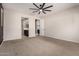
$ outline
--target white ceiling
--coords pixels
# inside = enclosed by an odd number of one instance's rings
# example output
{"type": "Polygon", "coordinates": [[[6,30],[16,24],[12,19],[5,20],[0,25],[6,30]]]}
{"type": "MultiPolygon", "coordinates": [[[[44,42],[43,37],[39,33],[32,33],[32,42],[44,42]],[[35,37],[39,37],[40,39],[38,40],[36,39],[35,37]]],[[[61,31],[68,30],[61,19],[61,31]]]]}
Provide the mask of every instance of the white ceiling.
{"type": "MultiPolygon", "coordinates": [[[[51,5],[52,5],[54,6],[48,9],[53,11],[49,12],[47,10],[46,15],[42,13],[40,14],[36,13],[32,13],[33,11],[28,8],[37,8],[31,3],[3,3],[3,7],[6,8],[11,9],[22,12],[26,13],[30,15],[40,15],[38,16],[43,17],[49,15],[49,14],[58,12],[71,7],[79,5],[78,3],[46,3],[45,7],[51,5]]],[[[39,5],[39,3],[35,3],[38,5],[39,5]]]]}

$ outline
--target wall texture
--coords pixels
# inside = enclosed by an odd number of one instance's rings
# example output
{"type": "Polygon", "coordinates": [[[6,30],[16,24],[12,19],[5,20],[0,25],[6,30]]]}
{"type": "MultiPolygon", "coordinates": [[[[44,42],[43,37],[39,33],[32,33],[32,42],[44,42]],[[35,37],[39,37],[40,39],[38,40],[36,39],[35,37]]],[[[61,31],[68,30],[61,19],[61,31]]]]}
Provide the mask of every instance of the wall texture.
{"type": "Polygon", "coordinates": [[[79,7],[78,6],[76,7],[70,8],[55,14],[52,14],[45,18],[45,36],[46,36],[59,39],[70,41],[77,42],[79,43],[79,7]]]}
{"type": "Polygon", "coordinates": [[[35,30],[34,25],[33,21],[34,23],[33,17],[29,16],[26,14],[15,11],[7,9],[9,10],[6,10],[5,8],[4,13],[4,40],[10,40],[17,39],[21,39],[22,38],[22,34],[21,30],[22,32],[21,27],[21,17],[25,17],[29,18],[29,21],[32,21],[28,24],[32,27],[29,28],[30,32],[28,33],[30,33],[30,37],[36,36],[35,35],[35,31],[34,33],[35,30]]]}
{"type": "Polygon", "coordinates": [[[21,20],[21,16],[23,15],[17,12],[8,10],[4,10],[4,40],[8,40],[17,39],[21,38],[21,21],[18,20],[21,20]]]}
{"type": "Polygon", "coordinates": [[[22,34],[21,21],[21,17],[24,17],[29,18],[29,37],[35,37],[35,19],[40,19],[41,23],[41,26],[40,24],[41,28],[41,35],[45,35],[44,34],[43,30],[44,32],[44,20],[39,18],[38,17],[29,15],[25,13],[16,11],[17,10],[8,9],[4,9],[4,41],[7,40],[21,39],[22,38],[22,34]]]}

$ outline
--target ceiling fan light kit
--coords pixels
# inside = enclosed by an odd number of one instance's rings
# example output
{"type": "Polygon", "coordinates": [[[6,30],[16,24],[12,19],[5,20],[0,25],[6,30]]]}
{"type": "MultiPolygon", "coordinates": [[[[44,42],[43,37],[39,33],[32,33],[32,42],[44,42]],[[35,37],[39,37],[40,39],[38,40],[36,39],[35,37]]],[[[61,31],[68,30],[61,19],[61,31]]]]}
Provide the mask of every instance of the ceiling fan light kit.
{"type": "Polygon", "coordinates": [[[38,12],[39,15],[41,12],[45,14],[46,14],[46,11],[50,11],[49,12],[53,10],[49,10],[47,9],[53,7],[53,5],[52,5],[45,7],[44,7],[46,3],[43,3],[39,5],[39,6],[34,3],[32,4],[37,8],[29,8],[34,11],[33,12],[33,13],[38,12]]]}

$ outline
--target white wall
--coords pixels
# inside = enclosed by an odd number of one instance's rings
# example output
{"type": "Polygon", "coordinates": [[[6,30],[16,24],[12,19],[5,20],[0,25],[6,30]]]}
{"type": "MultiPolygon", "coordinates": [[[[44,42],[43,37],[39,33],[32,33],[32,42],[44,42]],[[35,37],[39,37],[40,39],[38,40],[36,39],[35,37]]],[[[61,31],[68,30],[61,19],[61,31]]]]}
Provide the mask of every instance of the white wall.
{"type": "MultiPolygon", "coordinates": [[[[17,10],[8,9],[4,9],[4,41],[8,40],[21,39],[22,38],[22,34],[21,21],[21,17],[24,17],[29,18],[29,37],[35,37],[35,19],[39,19],[39,17],[28,15],[26,13],[15,11],[17,10]]],[[[44,25],[44,20],[42,19],[40,19],[41,23],[40,25],[41,27],[41,35],[44,35],[44,31],[43,33],[44,29],[43,31],[44,25]]]]}
{"type": "Polygon", "coordinates": [[[29,20],[29,37],[35,37],[35,17],[32,16],[29,20]]]}
{"type": "Polygon", "coordinates": [[[5,9],[4,12],[4,41],[7,40],[21,39],[22,38],[22,34],[21,30],[22,32],[21,27],[21,17],[24,17],[29,18],[30,23],[29,21],[30,28],[29,26],[29,32],[30,36],[28,37],[35,37],[35,30],[34,17],[30,16],[26,14],[15,11],[9,9],[5,9]]]}
{"type": "Polygon", "coordinates": [[[73,8],[72,8],[62,11],[58,13],[49,15],[48,17],[44,18],[45,24],[45,36],[46,36],[59,39],[70,41],[77,42],[79,43],[79,7],[75,7],[73,8]]]}
{"type": "Polygon", "coordinates": [[[44,19],[40,19],[40,35],[43,36],[44,36],[44,19]]]}
{"type": "Polygon", "coordinates": [[[21,18],[21,14],[17,12],[9,10],[4,10],[4,40],[9,40],[16,39],[20,39],[21,37],[21,26],[20,28],[21,22],[20,23],[21,18]]]}

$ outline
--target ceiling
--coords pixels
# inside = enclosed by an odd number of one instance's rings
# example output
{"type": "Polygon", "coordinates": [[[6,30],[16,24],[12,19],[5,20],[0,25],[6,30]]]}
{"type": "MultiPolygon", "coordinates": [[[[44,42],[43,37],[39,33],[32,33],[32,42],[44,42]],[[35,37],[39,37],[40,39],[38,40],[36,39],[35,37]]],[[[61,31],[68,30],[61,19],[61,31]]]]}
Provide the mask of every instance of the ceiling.
{"type": "MultiPolygon", "coordinates": [[[[68,8],[79,5],[78,3],[47,3],[46,2],[45,7],[51,5],[52,5],[54,6],[48,9],[53,11],[49,12],[47,10],[46,14],[41,13],[41,14],[36,13],[32,13],[33,11],[28,8],[37,8],[31,3],[3,3],[3,7],[6,9],[10,9],[15,10],[17,11],[26,13],[30,15],[37,15],[41,17],[47,16],[52,13],[56,13],[68,8]]],[[[39,5],[39,3],[35,3],[38,5],[39,5]]]]}

